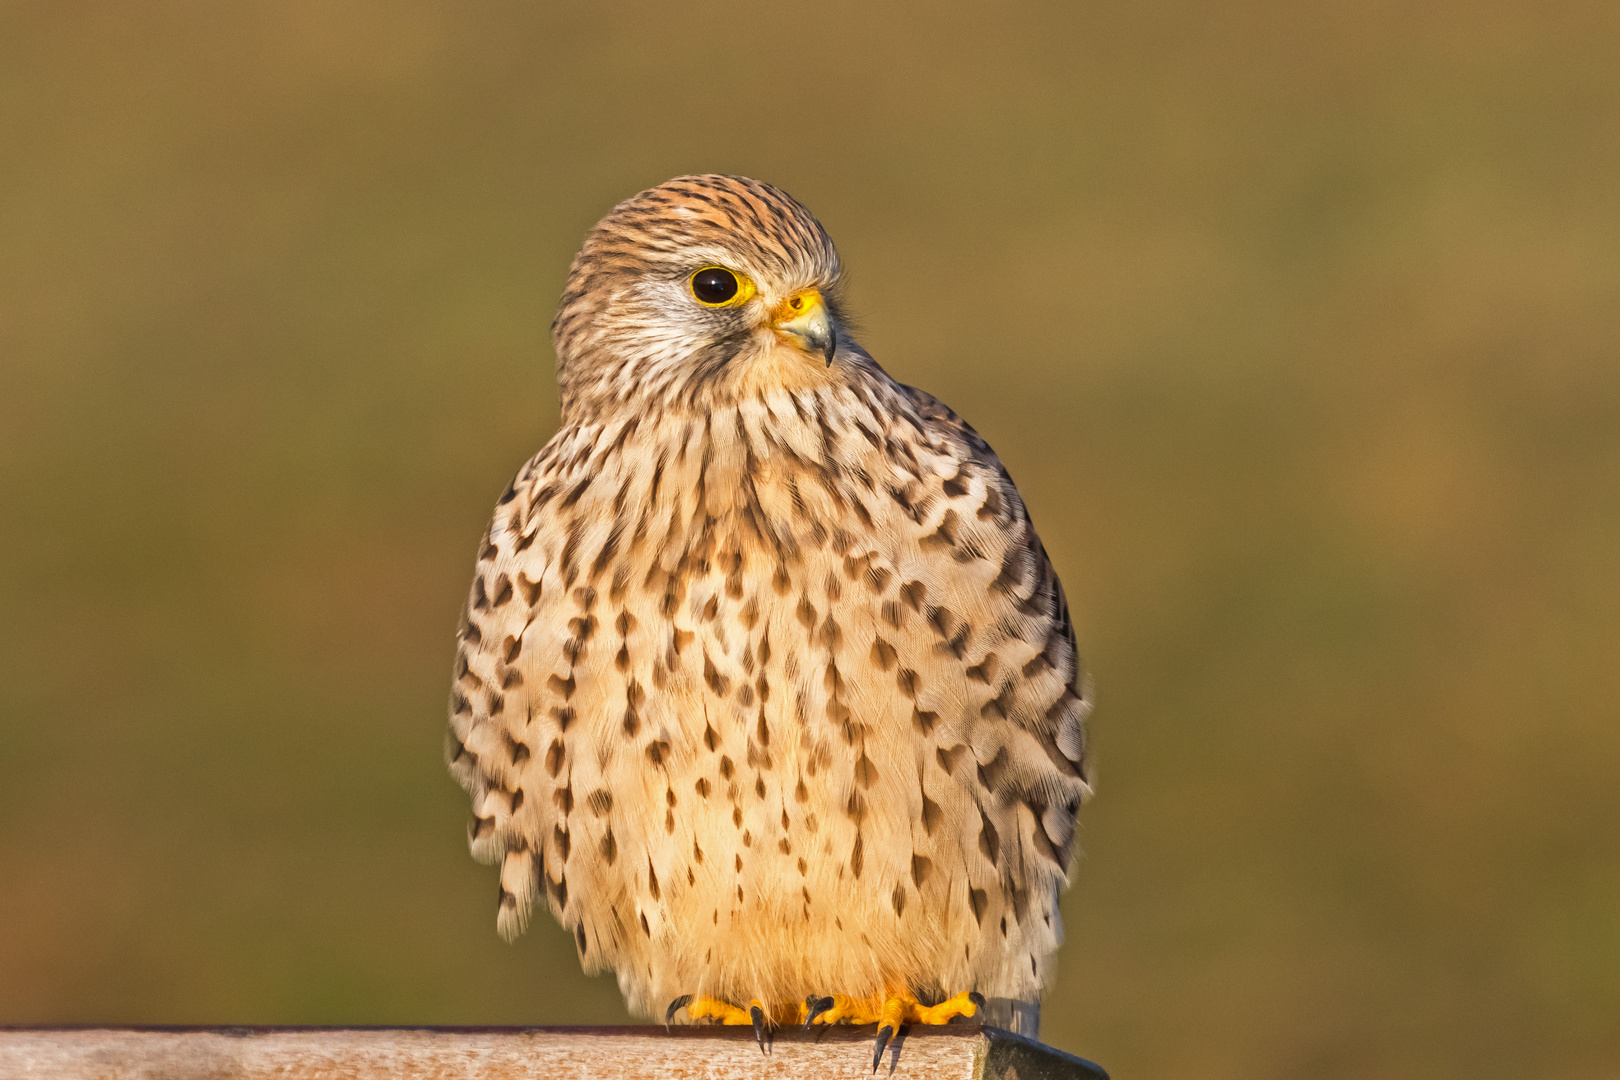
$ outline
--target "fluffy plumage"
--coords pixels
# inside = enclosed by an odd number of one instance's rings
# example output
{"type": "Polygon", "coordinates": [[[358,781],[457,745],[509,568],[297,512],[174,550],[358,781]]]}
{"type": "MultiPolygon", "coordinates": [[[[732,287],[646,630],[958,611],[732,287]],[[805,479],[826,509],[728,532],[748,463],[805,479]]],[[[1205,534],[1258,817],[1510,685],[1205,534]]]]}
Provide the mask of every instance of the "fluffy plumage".
{"type": "Polygon", "coordinates": [[[771,1002],[908,987],[924,998],[965,989],[1031,1003],[1051,974],[1077,810],[1090,791],[1083,721],[1088,708],[1064,595],[1017,491],[995,454],[965,422],[924,392],[898,384],[842,332],[830,365],[771,322],[772,306],[807,289],[820,290],[837,329],[837,252],[815,217],[783,192],[747,178],[690,175],[622,202],[590,234],[575,261],[554,327],[564,423],[503,494],[478,557],[451,693],[450,771],[472,794],[471,850],[500,867],[499,931],[515,936],[540,901],[572,932],[586,971],[613,968],[631,1011],[652,1016],[681,993],[771,1002]],[[712,309],[695,301],[686,283],[696,269],[725,266],[757,283],[758,295],[740,306],[712,309]]]}

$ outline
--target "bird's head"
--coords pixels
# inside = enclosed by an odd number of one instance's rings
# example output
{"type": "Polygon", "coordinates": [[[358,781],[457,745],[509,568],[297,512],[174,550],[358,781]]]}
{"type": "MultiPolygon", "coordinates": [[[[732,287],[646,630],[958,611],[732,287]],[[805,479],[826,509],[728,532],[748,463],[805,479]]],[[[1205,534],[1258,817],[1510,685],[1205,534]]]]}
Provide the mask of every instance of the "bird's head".
{"type": "Polygon", "coordinates": [[[838,254],[822,226],[808,210],[781,190],[751,179],[718,175],[678,177],[620,203],[591,231],[573,264],[553,328],[565,418],[580,419],[627,407],[707,404],[720,397],[778,386],[816,385],[837,377],[830,370],[843,345],[835,289],[839,273],[838,254]]]}

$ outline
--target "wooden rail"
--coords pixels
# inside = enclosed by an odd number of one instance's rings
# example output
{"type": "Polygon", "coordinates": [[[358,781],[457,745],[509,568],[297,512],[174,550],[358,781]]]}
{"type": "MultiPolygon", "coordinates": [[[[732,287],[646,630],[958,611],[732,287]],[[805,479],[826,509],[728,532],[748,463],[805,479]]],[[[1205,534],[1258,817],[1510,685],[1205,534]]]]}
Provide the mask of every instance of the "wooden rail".
{"type": "MultiPolygon", "coordinates": [[[[0,1028],[0,1076],[8,1080],[401,1080],[529,1080],[556,1078],[646,1080],[651,1078],[823,1080],[871,1077],[875,1029],[842,1027],[777,1031],[763,1054],[748,1028],[686,1027],[407,1028],[176,1027],[170,1028],[0,1028]]],[[[892,1080],[1107,1080],[1107,1074],[1094,1064],[993,1027],[959,1024],[938,1028],[905,1029],[885,1052],[877,1073],[892,1080]]]]}

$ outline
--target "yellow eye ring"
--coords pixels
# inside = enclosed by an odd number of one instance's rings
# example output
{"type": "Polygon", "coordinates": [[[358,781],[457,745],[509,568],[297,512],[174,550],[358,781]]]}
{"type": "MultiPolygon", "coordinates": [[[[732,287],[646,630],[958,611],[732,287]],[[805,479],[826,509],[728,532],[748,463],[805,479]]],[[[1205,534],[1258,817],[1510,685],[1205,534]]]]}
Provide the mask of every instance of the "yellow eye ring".
{"type": "Polygon", "coordinates": [[[706,266],[694,272],[688,280],[689,289],[695,300],[704,306],[714,308],[737,306],[745,302],[755,294],[755,286],[748,277],[720,266],[706,266]]]}

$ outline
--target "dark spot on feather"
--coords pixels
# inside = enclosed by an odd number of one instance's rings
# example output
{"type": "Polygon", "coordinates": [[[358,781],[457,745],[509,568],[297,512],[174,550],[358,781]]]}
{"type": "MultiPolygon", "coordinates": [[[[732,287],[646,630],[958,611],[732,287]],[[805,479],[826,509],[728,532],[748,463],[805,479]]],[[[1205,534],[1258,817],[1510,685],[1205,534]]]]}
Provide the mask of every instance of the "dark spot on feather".
{"type": "Polygon", "coordinates": [[[823,624],[819,635],[822,645],[830,651],[836,651],[841,642],[842,631],[834,620],[830,612],[823,624]]]}
{"type": "Polygon", "coordinates": [[[718,696],[723,697],[728,696],[730,689],[730,679],[720,674],[709,656],[705,652],[704,661],[704,679],[710,690],[718,696]]]}
{"type": "Polygon", "coordinates": [[[924,856],[914,854],[911,861],[911,875],[915,886],[920,890],[928,879],[932,871],[932,864],[930,859],[924,856]]]}
{"type": "Polygon", "coordinates": [[[548,885],[556,910],[561,911],[566,910],[568,899],[568,890],[565,876],[555,881],[548,880],[548,885]]]}
{"type": "Polygon", "coordinates": [[[981,520],[987,521],[1000,515],[1003,507],[1000,491],[993,485],[987,485],[985,498],[975,515],[981,520]]]}
{"type": "Polygon", "coordinates": [[[959,520],[954,510],[948,510],[943,517],[937,529],[932,533],[922,537],[919,543],[925,550],[934,547],[950,547],[956,545],[959,520]]]}
{"type": "Polygon", "coordinates": [[[922,805],[921,816],[925,834],[932,835],[943,820],[943,811],[939,805],[924,794],[921,797],[922,805]]]}
{"type": "Polygon", "coordinates": [[[842,596],[842,582],[830,571],[824,580],[824,590],[830,602],[837,602],[842,596]]]}
{"type": "Polygon", "coordinates": [[[1067,852],[1059,850],[1047,834],[1042,824],[1046,809],[1044,805],[1034,802],[1025,803],[1034,815],[1036,826],[1030,831],[1035,849],[1061,869],[1067,866],[1067,852]]]}
{"type": "Polygon", "coordinates": [[[966,674],[969,680],[989,685],[999,664],[999,657],[992,653],[987,655],[980,664],[971,666],[966,669],[966,674]]]}
{"type": "Polygon", "coordinates": [[[580,499],[591,483],[592,477],[587,476],[569,492],[559,504],[559,509],[564,510],[571,508],[580,499]]]}
{"type": "Polygon", "coordinates": [[[519,572],[517,579],[518,586],[523,590],[525,603],[531,608],[536,605],[541,593],[541,582],[528,580],[526,574],[519,572]]]}
{"type": "Polygon", "coordinates": [[[986,859],[994,866],[998,863],[999,849],[999,837],[993,825],[981,810],[981,831],[979,837],[979,846],[986,859]]]}
{"type": "Polygon", "coordinates": [[[981,787],[990,791],[1001,791],[1009,761],[1007,749],[1003,746],[990,761],[978,766],[978,776],[981,787]]]}

